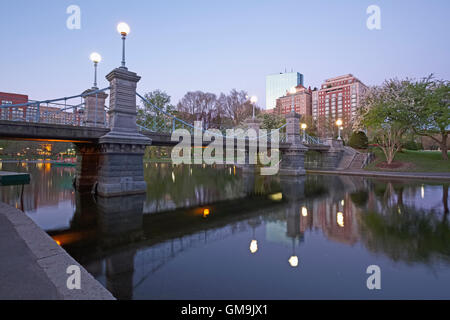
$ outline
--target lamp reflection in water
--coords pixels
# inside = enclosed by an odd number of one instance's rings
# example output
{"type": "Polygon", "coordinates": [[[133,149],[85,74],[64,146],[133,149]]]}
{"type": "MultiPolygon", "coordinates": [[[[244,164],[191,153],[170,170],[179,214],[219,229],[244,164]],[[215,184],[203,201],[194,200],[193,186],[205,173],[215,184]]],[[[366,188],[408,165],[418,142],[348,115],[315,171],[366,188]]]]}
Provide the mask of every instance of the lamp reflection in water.
{"type": "Polygon", "coordinates": [[[299,261],[298,257],[295,253],[295,239],[292,239],[293,250],[293,254],[292,255],[289,259],[288,261],[291,267],[295,268],[298,267],[299,261]]]}
{"type": "Polygon", "coordinates": [[[342,212],[338,212],[337,215],[337,223],[340,227],[344,227],[344,217],[342,212]]]}
{"type": "Polygon", "coordinates": [[[308,216],[308,212],[307,208],[303,206],[301,209],[301,213],[303,217],[307,217],[308,216]]]}
{"type": "Polygon", "coordinates": [[[248,221],[248,223],[252,229],[252,239],[250,243],[249,249],[252,254],[255,254],[258,250],[258,242],[256,239],[255,230],[258,225],[260,225],[261,222],[257,219],[254,219],[254,218],[248,221]]]}
{"type": "Polygon", "coordinates": [[[257,240],[252,240],[250,244],[250,252],[253,254],[257,252],[258,250],[258,245],[257,240]]]}
{"type": "Polygon", "coordinates": [[[291,256],[289,260],[288,260],[290,265],[292,266],[290,267],[298,267],[298,262],[299,264],[298,257],[296,256],[291,256]]]}

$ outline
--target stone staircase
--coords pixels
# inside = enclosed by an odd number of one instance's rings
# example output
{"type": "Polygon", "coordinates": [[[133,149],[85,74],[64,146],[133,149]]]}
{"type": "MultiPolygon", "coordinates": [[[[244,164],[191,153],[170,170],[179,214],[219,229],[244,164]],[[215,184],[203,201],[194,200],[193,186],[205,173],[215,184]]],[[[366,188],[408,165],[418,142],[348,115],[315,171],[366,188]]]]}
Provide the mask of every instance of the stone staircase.
{"type": "Polygon", "coordinates": [[[350,147],[344,147],[344,152],[341,160],[336,170],[360,170],[364,168],[367,164],[371,162],[372,156],[368,153],[361,153],[354,149],[350,147]]]}

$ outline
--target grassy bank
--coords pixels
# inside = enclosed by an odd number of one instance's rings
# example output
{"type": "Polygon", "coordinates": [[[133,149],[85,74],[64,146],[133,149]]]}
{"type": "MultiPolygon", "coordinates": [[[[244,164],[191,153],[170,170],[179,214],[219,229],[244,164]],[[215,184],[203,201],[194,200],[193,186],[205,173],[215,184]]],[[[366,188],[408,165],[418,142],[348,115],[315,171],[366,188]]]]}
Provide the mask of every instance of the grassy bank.
{"type": "Polygon", "coordinates": [[[382,165],[386,160],[382,151],[375,148],[374,152],[376,156],[376,160],[366,167],[365,170],[372,171],[385,171],[408,172],[450,172],[450,161],[442,160],[442,156],[440,151],[415,151],[405,150],[396,154],[392,168],[386,168],[382,165]]]}

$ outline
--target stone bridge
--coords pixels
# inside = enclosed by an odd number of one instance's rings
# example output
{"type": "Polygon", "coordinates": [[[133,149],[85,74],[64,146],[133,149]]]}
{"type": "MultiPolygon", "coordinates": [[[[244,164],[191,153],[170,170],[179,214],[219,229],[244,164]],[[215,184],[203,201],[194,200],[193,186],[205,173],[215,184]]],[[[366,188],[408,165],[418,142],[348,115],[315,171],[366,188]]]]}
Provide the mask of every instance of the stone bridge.
{"type": "MultiPolygon", "coordinates": [[[[76,145],[77,157],[77,169],[76,188],[80,191],[93,191],[101,196],[108,197],[144,193],[146,189],[143,172],[143,159],[145,148],[150,145],[159,146],[175,146],[178,141],[172,141],[170,133],[139,131],[136,121],[137,110],[136,95],[136,89],[140,76],[124,67],[113,69],[106,77],[110,84],[109,128],[105,128],[106,119],[105,102],[108,95],[103,92],[85,96],[86,126],[63,125],[39,122],[25,122],[0,120],[0,139],[10,139],[44,141],[61,141],[72,142],[76,145]]],[[[302,138],[300,132],[300,115],[291,113],[286,116],[286,133],[279,146],[282,160],[279,171],[281,175],[300,176],[305,175],[305,155],[308,150],[318,151],[321,157],[320,166],[325,169],[335,169],[344,151],[341,141],[329,139],[322,144],[307,144],[302,138]]],[[[245,145],[245,162],[242,166],[244,172],[254,171],[256,166],[251,164],[247,139],[245,145]]],[[[249,119],[247,123],[249,128],[259,130],[259,122],[255,119],[249,119]]],[[[96,88],[85,90],[85,93],[95,92],[96,88]]],[[[203,143],[204,146],[210,143],[203,143]]]]}

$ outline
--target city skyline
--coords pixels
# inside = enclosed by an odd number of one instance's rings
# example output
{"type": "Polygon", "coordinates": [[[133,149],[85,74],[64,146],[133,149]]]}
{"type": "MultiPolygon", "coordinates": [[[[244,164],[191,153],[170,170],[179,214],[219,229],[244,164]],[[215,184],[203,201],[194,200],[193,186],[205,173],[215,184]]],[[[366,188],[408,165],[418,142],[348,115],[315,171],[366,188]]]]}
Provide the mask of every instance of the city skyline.
{"type": "Polygon", "coordinates": [[[177,103],[186,92],[200,90],[214,93],[227,92],[234,88],[244,90],[259,97],[259,106],[265,108],[265,76],[288,69],[301,72],[305,77],[304,86],[319,87],[323,80],[351,72],[367,85],[381,84],[385,78],[408,77],[419,78],[433,73],[439,78],[449,78],[449,61],[445,58],[449,45],[440,39],[439,34],[446,29],[444,7],[450,7],[446,1],[434,1],[423,6],[423,1],[376,2],[381,8],[382,30],[368,30],[366,9],[373,1],[360,1],[351,3],[324,1],[314,3],[289,1],[248,1],[240,3],[234,1],[224,4],[213,4],[202,1],[195,6],[176,1],[169,4],[137,2],[123,6],[117,3],[77,1],[81,11],[81,30],[70,30],[66,27],[68,0],[56,4],[46,1],[35,3],[16,1],[1,9],[8,10],[11,19],[0,22],[5,30],[15,30],[4,35],[5,46],[12,49],[4,51],[3,61],[19,61],[18,64],[6,63],[2,69],[1,91],[29,94],[30,99],[36,100],[52,98],[83,91],[92,85],[93,67],[88,55],[96,50],[104,57],[99,66],[99,87],[107,86],[105,75],[120,64],[120,39],[115,29],[118,22],[125,21],[130,24],[131,31],[127,45],[127,66],[143,77],[137,91],[144,92],[160,89],[166,91],[172,98],[172,103],[177,103]],[[287,7],[291,8],[282,18],[272,13],[287,7]],[[44,17],[36,16],[36,12],[43,12],[44,17]]]}

